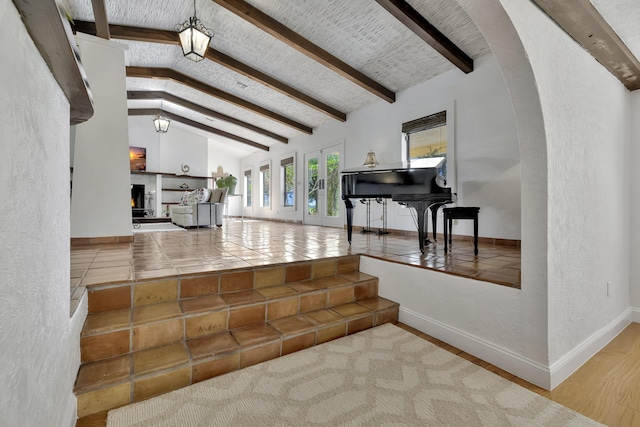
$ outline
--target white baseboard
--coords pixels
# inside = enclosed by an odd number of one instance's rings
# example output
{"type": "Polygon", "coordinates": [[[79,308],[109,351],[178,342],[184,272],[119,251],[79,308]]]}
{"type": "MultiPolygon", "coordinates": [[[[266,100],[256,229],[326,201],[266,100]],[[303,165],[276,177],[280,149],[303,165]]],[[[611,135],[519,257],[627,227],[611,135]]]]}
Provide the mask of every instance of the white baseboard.
{"type": "Polygon", "coordinates": [[[637,309],[627,308],[618,317],[585,340],[550,366],[551,378],[550,384],[552,389],[561,383],[565,380],[599,351],[610,342],[631,323],[633,311],[640,319],[640,313],[637,309]]]}
{"type": "Polygon", "coordinates": [[[509,350],[477,337],[473,335],[401,306],[399,314],[399,321],[430,335],[498,367],[542,388],[549,389],[550,383],[550,372],[547,366],[521,356],[509,350]]]}
{"type": "Polygon", "coordinates": [[[566,379],[621,332],[632,321],[640,323],[640,308],[630,308],[626,310],[606,326],[602,328],[550,366],[546,366],[463,331],[401,306],[399,316],[399,321],[441,340],[519,377],[544,389],[551,390],[561,383],[566,379]]]}

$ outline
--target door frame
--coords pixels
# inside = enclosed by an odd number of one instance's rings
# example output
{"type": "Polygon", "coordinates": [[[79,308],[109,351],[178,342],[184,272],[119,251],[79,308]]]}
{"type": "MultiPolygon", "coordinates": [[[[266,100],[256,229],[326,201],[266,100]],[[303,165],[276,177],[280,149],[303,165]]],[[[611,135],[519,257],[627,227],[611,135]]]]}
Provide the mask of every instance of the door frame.
{"type": "MultiPolygon", "coordinates": [[[[342,143],[333,144],[305,153],[303,162],[304,172],[303,223],[307,225],[316,225],[343,228],[345,223],[345,206],[341,199],[338,202],[338,217],[330,217],[326,215],[326,180],[326,154],[338,151],[339,155],[338,170],[344,169],[344,143],[342,143]],[[318,213],[317,217],[308,215],[309,192],[308,159],[318,156],[318,180],[322,180],[318,193],[317,201],[318,213]],[[325,185],[321,185],[324,181],[325,185]]],[[[341,181],[339,178],[338,188],[339,196],[341,195],[341,181]]]]}

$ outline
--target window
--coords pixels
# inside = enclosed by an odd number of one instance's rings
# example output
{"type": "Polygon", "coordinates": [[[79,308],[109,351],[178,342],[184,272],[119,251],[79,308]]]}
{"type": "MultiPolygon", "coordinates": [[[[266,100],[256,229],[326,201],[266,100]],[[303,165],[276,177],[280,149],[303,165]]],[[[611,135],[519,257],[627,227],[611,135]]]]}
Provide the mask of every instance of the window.
{"type": "Polygon", "coordinates": [[[261,207],[270,207],[270,164],[265,164],[260,167],[260,177],[261,183],[260,187],[261,191],[261,207]]]}
{"type": "Polygon", "coordinates": [[[246,207],[251,207],[252,205],[252,174],[251,170],[248,170],[244,172],[244,190],[246,197],[246,207]]]}
{"type": "Polygon", "coordinates": [[[287,207],[293,207],[295,204],[295,172],[294,159],[293,155],[281,160],[281,184],[282,202],[282,206],[287,207]]]}
{"type": "Polygon", "coordinates": [[[411,121],[403,124],[402,131],[407,145],[406,149],[408,161],[415,159],[431,157],[440,157],[444,158],[444,163],[438,172],[445,177],[447,176],[447,162],[446,164],[447,146],[446,110],[438,113],[411,121]]]}

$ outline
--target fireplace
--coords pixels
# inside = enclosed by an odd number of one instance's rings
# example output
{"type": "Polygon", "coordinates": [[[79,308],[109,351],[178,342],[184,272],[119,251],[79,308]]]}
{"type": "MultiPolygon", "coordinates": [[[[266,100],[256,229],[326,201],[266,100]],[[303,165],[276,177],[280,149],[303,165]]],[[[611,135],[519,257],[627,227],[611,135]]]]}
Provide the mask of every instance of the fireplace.
{"type": "Polygon", "coordinates": [[[131,189],[131,197],[132,217],[144,217],[144,205],[145,185],[139,184],[132,184],[131,189]]]}

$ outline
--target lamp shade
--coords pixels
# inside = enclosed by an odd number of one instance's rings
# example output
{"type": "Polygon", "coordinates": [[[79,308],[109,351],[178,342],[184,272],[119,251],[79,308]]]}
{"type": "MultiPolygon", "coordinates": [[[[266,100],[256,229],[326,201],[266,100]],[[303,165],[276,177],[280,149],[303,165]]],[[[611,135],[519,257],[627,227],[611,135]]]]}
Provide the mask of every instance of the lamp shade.
{"type": "Polygon", "coordinates": [[[211,39],[213,35],[211,31],[204,27],[200,20],[196,16],[192,16],[179,27],[179,37],[184,56],[196,62],[198,62],[204,59],[206,53],[211,39]]]}
{"type": "Polygon", "coordinates": [[[375,153],[373,151],[369,151],[367,155],[366,159],[363,165],[372,168],[379,164],[379,162],[377,161],[375,153]]]}
{"type": "Polygon", "coordinates": [[[155,116],[154,115],[153,120],[154,126],[156,130],[156,132],[161,133],[166,133],[168,130],[170,124],[170,120],[163,114],[159,114],[155,116]]]}

